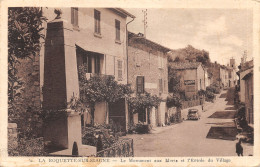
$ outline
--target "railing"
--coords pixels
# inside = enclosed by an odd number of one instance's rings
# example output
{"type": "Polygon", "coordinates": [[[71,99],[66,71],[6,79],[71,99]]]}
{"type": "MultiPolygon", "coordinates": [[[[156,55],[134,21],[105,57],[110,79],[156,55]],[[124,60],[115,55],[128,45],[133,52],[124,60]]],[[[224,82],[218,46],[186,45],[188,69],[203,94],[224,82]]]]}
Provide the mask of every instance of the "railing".
{"type": "Polygon", "coordinates": [[[133,139],[127,138],[123,138],[125,139],[121,139],[111,147],[108,148],[101,151],[97,152],[96,157],[132,157],[134,156],[133,139]]]}

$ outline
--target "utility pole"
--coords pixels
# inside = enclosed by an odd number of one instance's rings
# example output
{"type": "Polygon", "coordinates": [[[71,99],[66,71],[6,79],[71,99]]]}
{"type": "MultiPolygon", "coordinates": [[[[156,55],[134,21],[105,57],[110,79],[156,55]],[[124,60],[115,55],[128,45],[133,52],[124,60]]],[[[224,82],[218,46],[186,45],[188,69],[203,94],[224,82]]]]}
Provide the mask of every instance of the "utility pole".
{"type": "Polygon", "coordinates": [[[142,11],[144,15],[143,24],[144,22],[144,38],[146,38],[146,28],[148,27],[147,24],[147,9],[143,10],[142,11]]]}

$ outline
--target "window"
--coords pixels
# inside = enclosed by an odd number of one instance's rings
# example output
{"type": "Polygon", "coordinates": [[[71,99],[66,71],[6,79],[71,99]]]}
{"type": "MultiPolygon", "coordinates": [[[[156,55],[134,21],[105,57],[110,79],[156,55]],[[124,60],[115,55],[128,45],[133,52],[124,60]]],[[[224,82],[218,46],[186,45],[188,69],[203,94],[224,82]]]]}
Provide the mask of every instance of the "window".
{"type": "Polygon", "coordinates": [[[163,68],[163,57],[159,56],[158,59],[158,68],[163,68]]]}
{"type": "Polygon", "coordinates": [[[94,21],[95,29],[95,33],[100,34],[101,34],[100,25],[100,11],[99,11],[95,9],[94,10],[94,19],[95,23],[94,21]]]}
{"type": "Polygon", "coordinates": [[[71,10],[71,24],[74,26],[78,26],[78,8],[72,7],[71,10]]]}
{"type": "Polygon", "coordinates": [[[202,80],[200,78],[200,89],[202,89],[202,80]]]}
{"type": "Polygon", "coordinates": [[[82,55],[83,63],[87,68],[86,69],[86,73],[91,73],[92,64],[91,63],[91,56],[87,55],[84,55],[83,57],[82,55]]]}
{"type": "Polygon", "coordinates": [[[163,80],[161,79],[159,79],[159,92],[162,93],[163,91],[163,80]]]}
{"type": "Polygon", "coordinates": [[[95,73],[97,74],[100,74],[100,57],[99,56],[95,56],[94,59],[95,67],[94,65],[95,69],[95,73]]]}
{"type": "Polygon", "coordinates": [[[138,115],[138,122],[146,122],[146,109],[141,109],[144,111],[139,112],[138,115]]]}
{"type": "Polygon", "coordinates": [[[116,40],[120,41],[120,21],[119,20],[115,20],[115,24],[116,34],[116,40]]]}
{"type": "Polygon", "coordinates": [[[137,93],[144,93],[144,76],[137,76],[136,80],[137,84],[136,82],[137,93]]]}
{"type": "Polygon", "coordinates": [[[118,62],[118,80],[121,81],[122,81],[123,76],[122,71],[122,61],[120,60],[116,61],[118,62]]]}
{"type": "Polygon", "coordinates": [[[141,66],[141,61],[139,56],[141,56],[139,54],[135,54],[135,56],[136,66],[139,67],[141,66]]]}

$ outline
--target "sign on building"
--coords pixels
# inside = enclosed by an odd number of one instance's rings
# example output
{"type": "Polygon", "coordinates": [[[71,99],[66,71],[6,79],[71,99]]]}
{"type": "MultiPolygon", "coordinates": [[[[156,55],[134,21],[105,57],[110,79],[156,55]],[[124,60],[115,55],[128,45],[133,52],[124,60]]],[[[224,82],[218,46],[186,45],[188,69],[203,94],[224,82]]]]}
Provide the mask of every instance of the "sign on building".
{"type": "Polygon", "coordinates": [[[195,80],[184,80],[184,85],[195,85],[195,80]]]}

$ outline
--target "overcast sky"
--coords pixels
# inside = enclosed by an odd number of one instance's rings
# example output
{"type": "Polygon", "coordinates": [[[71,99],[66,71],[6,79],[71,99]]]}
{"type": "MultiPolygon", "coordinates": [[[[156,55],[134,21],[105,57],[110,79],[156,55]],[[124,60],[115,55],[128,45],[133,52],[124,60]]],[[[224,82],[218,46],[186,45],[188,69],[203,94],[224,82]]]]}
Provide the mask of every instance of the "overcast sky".
{"type": "MultiPolygon", "coordinates": [[[[226,65],[231,57],[235,57],[237,66],[245,49],[248,53],[248,60],[252,58],[252,48],[253,18],[251,10],[243,9],[148,9],[148,25],[146,37],[149,39],[169,48],[174,49],[183,48],[190,44],[191,45],[198,49],[203,49],[208,51],[212,62],[216,61],[226,65]]],[[[142,9],[135,9],[131,8],[126,10],[137,17],[133,22],[129,24],[128,30],[134,32],[134,33],[143,32],[143,16],[142,9]]]]}

